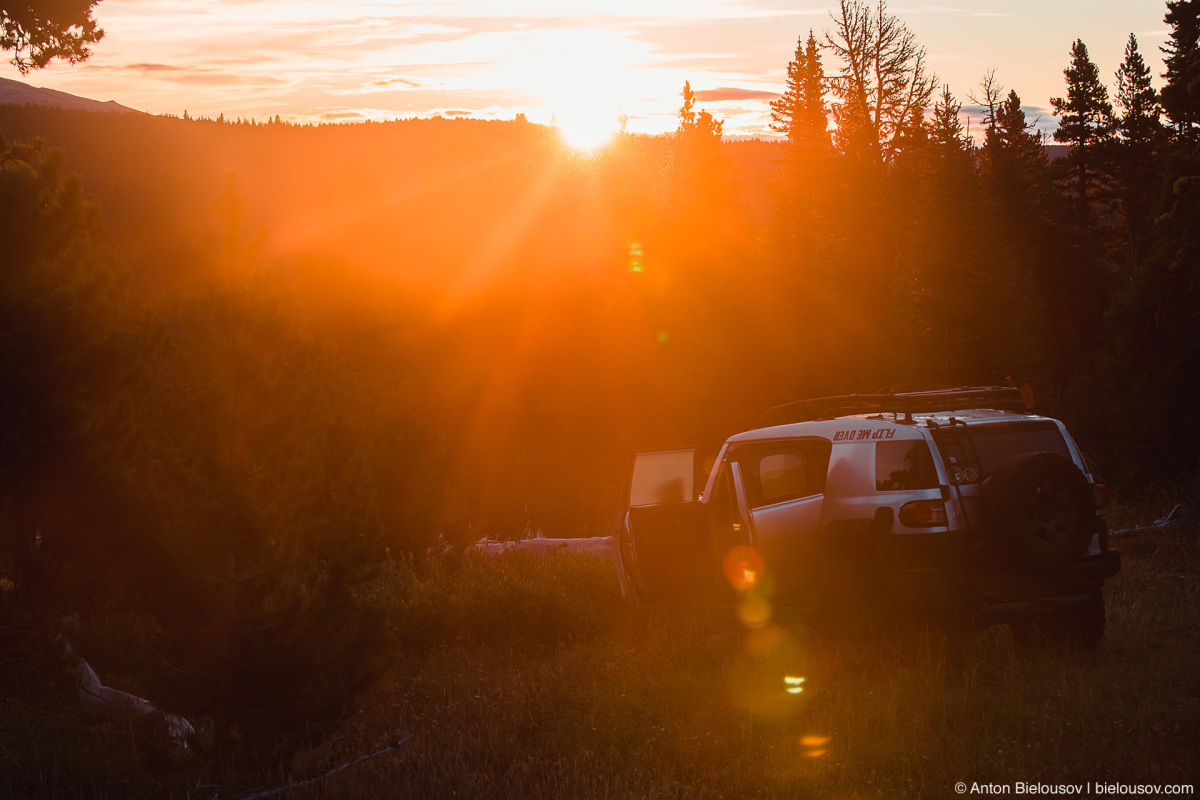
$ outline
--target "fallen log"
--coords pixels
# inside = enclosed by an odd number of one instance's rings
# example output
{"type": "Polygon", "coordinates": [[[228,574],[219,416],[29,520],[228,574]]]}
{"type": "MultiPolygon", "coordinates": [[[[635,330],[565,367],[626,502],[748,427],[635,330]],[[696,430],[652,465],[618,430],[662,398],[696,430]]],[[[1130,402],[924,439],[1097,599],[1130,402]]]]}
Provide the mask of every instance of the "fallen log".
{"type": "Polygon", "coordinates": [[[1127,528],[1110,532],[1109,537],[1120,537],[1146,533],[1164,532],[1176,529],[1194,520],[1187,506],[1177,503],[1166,517],[1154,521],[1152,525],[1127,528]]]}
{"type": "Polygon", "coordinates": [[[570,538],[533,538],[511,541],[497,541],[481,539],[470,548],[492,557],[503,553],[519,551],[530,552],[543,557],[565,552],[585,553],[608,556],[613,555],[613,536],[570,538]]]}
{"type": "Polygon", "coordinates": [[[149,701],[126,692],[103,685],[92,667],[81,657],[76,654],[61,632],[56,639],[56,644],[66,666],[67,673],[75,682],[78,697],[85,709],[96,715],[115,720],[145,725],[183,749],[190,748],[197,738],[193,727],[185,718],[162,711],[149,701]]]}

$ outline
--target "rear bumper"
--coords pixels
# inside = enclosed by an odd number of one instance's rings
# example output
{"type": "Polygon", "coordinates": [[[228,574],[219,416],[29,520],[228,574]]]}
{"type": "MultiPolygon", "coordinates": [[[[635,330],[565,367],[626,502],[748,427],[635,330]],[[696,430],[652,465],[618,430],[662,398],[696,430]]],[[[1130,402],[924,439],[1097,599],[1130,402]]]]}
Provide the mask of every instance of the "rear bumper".
{"type": "Polygon", "coordinates": [[[1002,617],[1028,610],[1076,602],[1099,590],[1105,580],[1120,571],[1121,559],[1119,551],[1104,549],[1099,553],[1087,555],[1066,569],[1050,573],[1000,566],[1001,561],[992,555],[978,537],[960,533],[911,537],[892,536],[887,546],[893,553],[884,563],[895,565],[890,575],[894,596],[904,605],[952,607],[966,610],[976,615],[1002,617]]]}

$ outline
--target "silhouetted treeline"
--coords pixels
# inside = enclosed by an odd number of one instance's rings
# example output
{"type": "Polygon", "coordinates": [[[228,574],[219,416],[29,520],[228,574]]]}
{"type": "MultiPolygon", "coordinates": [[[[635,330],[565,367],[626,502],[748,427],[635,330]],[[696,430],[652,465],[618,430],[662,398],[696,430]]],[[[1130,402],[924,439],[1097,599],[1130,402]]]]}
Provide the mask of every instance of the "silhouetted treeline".
{"type": "Polygon", "coordinates": [[[595,156],[572,153],[550,128],[527,123],[444,119],[306,128],[0,106],[0,127],[11,140],[47,145],[2,145],[0,290],[4,570],[39,614],[88,614],[93,631],[115,619],[152,618],[113,665],[142,653],[137,677],[172,708],[213,718],[219,751],[309,720],[334,719],[373,673],[386,633],[369,588],[381,563],[434,545],[541,528],[553,536],[602,532],[619,503],[622,466],[635,448],[716,444],[779,402],[833,393],[1031,380],[1045,412],[1068,418],[1101,477],[1123,487],[1196,475],[1200,433],[1193,409],[1200,386],[1200,173],[1196,103],[1198,2],[1169,2],[1168,86],[1158,95],[1132,36],[1111,96],[1081,41],[1065,54],[1065,96],[1053,100],[1067,156],[1050,161],[1016,94],[989,73],[970,94],[986,111],[981,142],[965,136],[958,99],[929,72],[924,52],[898,17],[845,0],[824,40],[802,35],[773,119],[785,141],[730,143],[685,84],[678,131],[666,137],[622,135],[595,156]]]}

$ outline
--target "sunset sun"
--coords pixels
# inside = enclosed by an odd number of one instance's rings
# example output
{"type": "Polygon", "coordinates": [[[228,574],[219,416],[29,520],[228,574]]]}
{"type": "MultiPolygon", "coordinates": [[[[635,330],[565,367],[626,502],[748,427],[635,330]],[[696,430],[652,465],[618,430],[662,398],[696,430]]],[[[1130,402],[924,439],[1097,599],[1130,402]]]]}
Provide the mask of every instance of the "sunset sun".
{"type": "Polygon", "coordinates": [[[619,126],[619,112],[582,107],[565,109],[555,114],[555,126],[564,142],[572,149],[591,152],[602,148],[613,140],[619,126]]]}

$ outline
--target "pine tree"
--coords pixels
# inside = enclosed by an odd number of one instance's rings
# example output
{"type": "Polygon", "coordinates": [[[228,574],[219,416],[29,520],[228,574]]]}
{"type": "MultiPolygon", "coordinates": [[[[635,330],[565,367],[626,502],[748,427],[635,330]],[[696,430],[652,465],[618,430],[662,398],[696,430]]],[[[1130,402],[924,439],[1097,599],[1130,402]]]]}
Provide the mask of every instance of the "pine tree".
{"type": "Polygon", "coordinates": [[[1125,52],[1125,59],[1116,74],[1116,103],[1123,113],[1116,121],[1118,144],[1114,154],[1114,169],[1123,225],[1126,230],[1131,263],[1136,267],[1149,232],[1149,215],[1159,182],[1156,154],[1165,139],[1158,96],[1151,84],[1151,74],[1138,49],[1135,37],[1131,32],[1125,52]]]}
{"type": "Polygon", "coordinates": [[[678,248],[679,262],[693,260],[694,251],[708,251],[732,222],[730,203],[732,196],[728,159],[722,148],[723,122],[714,118],[708,111],[696,108],[695,94],[689,82],[685,82],[678,126],[671,143],[671,153],[667,177],[666,237],[672,247],[678,248]]]}
{"type": "Polygon", "coordinates": [[[1091,207],[1101,182],[1101,148],[1112,139],[1112,109],[1106,88],[1099,78],[1099,70],[1090,58],[1085,44],[1080,39],[1073,43],[1071,66],[1064,71],[1067,82],[1067,97],[1051,98],[1054,113],[1060,117],[1060,128],[1053,134],[1056,141],[1071,145],[1071,153],[1063,160],[1071,173],[1070,190],[1074,195],[1075,212],[1079,223],[1086,227],[1091,223],[1091,207]]]}
{"type": "Polygon", "coordinates": [[[1158,96],[1151,84],[1151,73],[1139,51],[1135,35],[1130,33],[1125,52],[1125,59],[1116,74],[1116,105],[1124,112],[1116,121],[1116,127],[1124,141],[1139,144],[1152,145],[1158,142],[1162,134],[1161,109],[1158,96]]]}
{"type": "Polygon", "coordinates": [[[692,137],[699,137],[703,139],[715,138],[718,142],[722,133],[723,122],[716,120],[707,110],[695,110],[695,96],[689,81],[685,81],[683,92],[683,103],[679,113],[680,125],[677,131],[677,137],[681,139],[692,137]]]}
{"type": "Polygon", "coordinates": [[[827,108],[824,98],[824,78],[818,43],[811,29],[807,41],[798,40],[795,59],[788,64],[786,89],[783,96],[771,103],[772,128],[786,135],[788,142],[793,148],[805,151],[823,150],[829,147],[827,108]]]}
{"type": "Polygon", "coordinates": [[[1169,0],[1167,4],[1168,10],[1164,20],[1172,29],[1168,41],[1161,51],[1165,54],[1166,72],[1163,77],[1168,81],[1162,92],[1162,104],[1168,117],[1175,125],[1180,135],[1187,141],[1193,141],[1200,121],[1200,0],[1169,0]]]}
{"type": "Polygon", "coordinates": [[[801,264],[810,258],[814,241],[819,238],[822,225],[818,211],[822,198],[827,191],[828,160],[832,152],[824,90],[825,84],[818,43],[810,29],[807,40],[798,39],[794,61],[788,64],[786,93],[771,104],[772,128],[786,135],[784,158],[774,191],[777,241],[790,280],[801,264]]]}
{"type": "Polygon", "coordinates": [[[930,129],[930,138],[942,155],[968,152],[968,143],[960,117],[961,105],[954,97],[947,85],[943,85],[941,94],[934,106],[934,116],[930,129]]]}
{"type": "Polygon", "coordinates": [[[1017,188],[1019,193],[1027,195],[1030,189],[1041,184],[1048,164],[1042,135],[1037,132],[1033,124],[1028,122],[1022,107],[1019,95],[1011,90],[997,109],[997,121],[996,148],[987,150],[987,157],[984,161],[985,172],[990,172],[995,177],[1017,188]]]}

